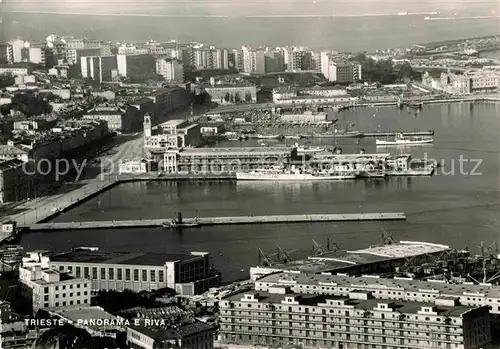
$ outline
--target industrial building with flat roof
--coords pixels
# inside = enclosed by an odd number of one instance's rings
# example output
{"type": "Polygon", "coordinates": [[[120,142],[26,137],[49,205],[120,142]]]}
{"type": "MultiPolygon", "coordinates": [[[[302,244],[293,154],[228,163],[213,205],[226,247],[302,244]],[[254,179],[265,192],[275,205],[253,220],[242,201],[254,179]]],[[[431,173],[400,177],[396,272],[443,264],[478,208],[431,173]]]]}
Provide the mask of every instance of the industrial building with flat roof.
{"type": "Polygon", "coordinates": [[[229,296],[220,302],[220,323],[221,341],[223,345],[251,345],[262,347],[299,345],[303,348],[369,348],[382,349],[411,348],[434,348],[467,349],[486,348],[491,342],[491,333],[489,325],[489,314],[487,306],[472,307],[460,305],[455,298],[439,297],[425,302],[384,300],[376,299],[370,291],[352,289],[344,296],[321,294],[310,294],[295,292],[288,286],[269,287],[266,291],[258,290],[243,291],[229,296]]]}
{"type": "Polygon", "coordinates": [[[313,273],[344,273],[352,275],[358,275],[391,271],[395,268],[404,264],[407,258],[412,258],[415,263],[425,262],[431,257],[450,250],[450,246],[422,242],[403,241],[389,245],[375,246],[364,249],[352,251],[346,251],[328,252],[317,255],[304,260],[288,261],[285,263],[278,263],[269,265],[250,267],[250,279],[254,281],[258,278],[270,273],[282,271],[313,273]]]}
{"type": "Polygon", "coordinates": [[[176,254],[133,252],[104,252],[94,248],[80,248],[72,251],[56,255],[50,257],[50,265],[77,277],[81,277],[91,280],[92,290],[116,290],[121,291],[127,289],[138,292],[167,288],[173,289],[180,294],[189,295],[200,294],[220,283],[220,275],[212,269],[209,253],[201,252],[191,252],[191,254],[176,254]]]}

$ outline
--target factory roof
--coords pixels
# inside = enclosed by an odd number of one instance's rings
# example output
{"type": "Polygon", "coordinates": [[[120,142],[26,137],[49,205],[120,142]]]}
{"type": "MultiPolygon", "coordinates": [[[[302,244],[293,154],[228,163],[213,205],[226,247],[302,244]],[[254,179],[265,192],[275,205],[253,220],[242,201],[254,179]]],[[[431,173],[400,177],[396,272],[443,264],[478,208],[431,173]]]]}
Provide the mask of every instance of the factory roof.
{"type": "Polygon", "coordinates": [[[160,266],[164,266],[166,262],[179,261],[183,262],[200,258],[200,256],[192,254],[176,254],[156,253],[134,252],[111,252],[97,251],[85,249],[79,250],[77,249],[72,251],[55,255],[50,257],[51,262],[91,263],[108,264],[137,265],[160,266]]]}
{"type": "Polygon", "coordinates": [[[364,249],[351,251],[347,251],[327,252],[320,256],[313,256],[303,260],[291,261],[285,264],[275,264],[269,269],[295,271],[310,273],[330,272],[355,265],[360,265],[380,262],[392,259],[398,259],[427,254],[439,253],[450,249],[449,246],[422,242],[401,241],[401,242],[388,245],[375,246],[364,249]]]}
{"type": "Polygon", "coordinates": [[[478,308],[460,305],[454,306],[443,306],[428,302],[404,301],[400,301],[373,299],[363,300],[337,296],[325,295],[316,295],[297,293],[288,293],[282,294],[263,291],[251,290],[253,291],[243,291],[229,296],[225,299],[233,301],[241,301],[243,295],[252,294],[260,303],[279,304],[286,299],[284,297],[293,297],[300,305],[309,306],[316,306],[327,303],[327,300],[334,300],[343,301],[343,304],[362,310],[372,310],[382,303],[387,304],[391,304],[393,309],[400,314],[417,314],[424,307],[432,307],[434,311],[441,315],[449,317],[459,317],[468,311],[478,308]]]}
{"type": "Polygon", "coordinates": [[[381,278],[377,276],[372,276],[352,277],[341,275],[333,275],[290,273],[284,272],[267,275],[257,280],[258,283],[270,284],[289,285],[299,284],[300,285],[329,285],[359,290],[385,290],[390,289],[408,292],[433,293],[439,293],[439,298],[448,297],[454,297],[468,295],[478,297],[482,296],[500,299],[500,287],[487,284],[451,284],[440,281],[435,281],[415,280],[407,278],[381,278]]]}
{"type": "Polygon", "coordinates": [[[159,342],[189,337],[195,334],[215,329],[213,326],[200,321],[195,321],[195,322],[173,327],[167,328],[159,326],[158,327],[134,326],[129,326],[134,330],[139,332],[159,342]]]}

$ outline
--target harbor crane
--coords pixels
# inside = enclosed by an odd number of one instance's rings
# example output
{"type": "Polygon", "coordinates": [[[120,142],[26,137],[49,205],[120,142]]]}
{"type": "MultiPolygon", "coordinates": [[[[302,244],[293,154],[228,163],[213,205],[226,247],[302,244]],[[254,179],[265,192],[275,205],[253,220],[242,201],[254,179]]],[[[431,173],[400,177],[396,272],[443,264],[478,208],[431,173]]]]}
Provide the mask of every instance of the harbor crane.
{"type": "Polygon", "coordinates": [[[386,245],[391,245],[396,243],[392,236],[392,234],[386,231],[386,230],[382,228],[382,236],[383,244],[386,245]]]}
{"type": "Polygon", "coordinates": [[[336,252],[340,250],[339,246],[334,242],[332,243],[331,239],[329,238],[328,237],[326,248],[315,240],[314,239],[312,240],[313,244],[313,255],[316,256],[320,256],[330,252],[336,252]]]}
{"type": "Polygon", "coordinates": [[[278,251],[276,253],[268,254],[264,253],[259,247],[259,256],[258,254],[259,262],[259,266],[264,266],[269,267],[277,263],[285,263],[285,264],[290,262],[293,260],[291,256],[291,254],[299,250],[296,249],[288,251],[284,251],[280,246],[277,246],[278,251]],[[277,256],[278,261],[273,261],[271,257],[275,257],[273,256],[277,256]]]}

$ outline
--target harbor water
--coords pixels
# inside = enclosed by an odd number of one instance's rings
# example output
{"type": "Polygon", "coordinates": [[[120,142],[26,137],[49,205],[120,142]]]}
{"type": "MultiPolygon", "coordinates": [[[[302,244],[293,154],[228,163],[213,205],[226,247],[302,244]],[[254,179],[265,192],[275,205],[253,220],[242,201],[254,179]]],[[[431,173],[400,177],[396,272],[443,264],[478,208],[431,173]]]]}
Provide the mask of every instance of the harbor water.
{"type": "MultiPolygon", "coordinates": [[[[407,148],[375,147],[375,139],[361,139],[358,145],[355,139],[321,139],[313,143],[325,146],[339,145],[345,152],[356,152],[363,148],[368,153],[409,153],[418,158],[427,157],[437,160],[441,166],[434,177],[373,179],[339,182],[317,183],[199,182],[144,182],[123,184],[58,217],[56,221],[116,220],[150,218],[172,218],[180,211],[187,217],[235,216],[277,214],[330,213],[404,212],[409,220],[400,222],[324,223],[282,225],[251,225],[195,228],[180,232],[159,228],[144,229],[61,231],[25,234],[20,243],[27,249],[45,249],[63,251],[75,246],[98,246],[102,249],[175,253],[194,251],[207,251],[212,253],[215,265],[222,271],[226,281],[248,276],[248,267],[258,262],[258,247],[269,253],[275,253],[277,244],[285,250],[298,250],[292,253],[293,258],[305,258],[312,250],[312,239],[322,243],[329,237],[342,248],[351,249],[380,243],[383,228],[391,233],[395,240],[417,240],[446,244],[458,248],[469,247],[473,252],[482,240],[487,244],[499,242],[500,220],[498,214],[500,207],[500,105],[493,103],[458,103],[426,106],[418,114],[393,107],[356,109],[342,112],[339,116],[339,124],[353,124],[360,131],[435,130],[435,142],[431,145],[407,148]]],[[[234,145],[231,141],[220,146],[234,145]]]]}

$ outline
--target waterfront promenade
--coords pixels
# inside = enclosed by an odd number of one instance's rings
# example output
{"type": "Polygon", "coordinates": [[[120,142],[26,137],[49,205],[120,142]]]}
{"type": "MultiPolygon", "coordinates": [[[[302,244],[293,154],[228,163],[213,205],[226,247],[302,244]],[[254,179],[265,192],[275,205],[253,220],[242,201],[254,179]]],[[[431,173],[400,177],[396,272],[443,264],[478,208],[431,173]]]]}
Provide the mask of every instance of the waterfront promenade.
{"type": "Polygon", "coordinates": [[[280,224],[303,223],[328,222],[348,222],[371,221],[383,221],[406,220],[405,214],[401,212],[390,213],[365,213],[343,214],[318,214],[284,215],[248,216],[226,217],[209,217],[183,218],[181,223],[176,222],[174,225],[170,225],[173,219],[124,220],[116,221],[65,222],[59,223],[41,223],[22,226],[20,227],[34,231],[63,230],[88,229],[122,228],[153,227],[179,228],[188,227],[195,227],[219,225],[263,224],[280,224]]]}

